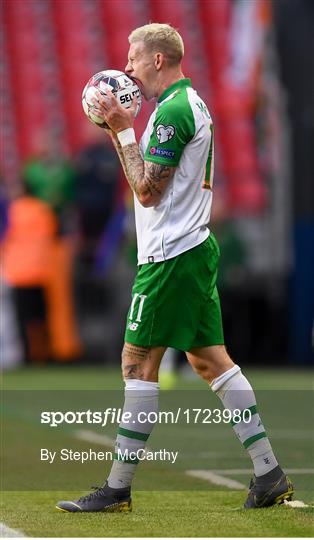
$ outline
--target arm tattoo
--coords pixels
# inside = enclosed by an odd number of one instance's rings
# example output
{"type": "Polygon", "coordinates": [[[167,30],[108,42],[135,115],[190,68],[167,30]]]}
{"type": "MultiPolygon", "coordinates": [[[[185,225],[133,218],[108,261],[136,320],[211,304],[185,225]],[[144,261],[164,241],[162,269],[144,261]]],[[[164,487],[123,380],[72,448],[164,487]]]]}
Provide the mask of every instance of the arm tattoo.
{"type": "Polygon", "coordinates": [[[126,177],[131,188],[135,192],[136,196],[140,194],[139,186],[143,179],[144,175],[144,163],[140,154],[138,146],[135,142],[122,148],[123,155],[126,167],[126,177]]]}
{"type": "Polygon", "coordinates": [[[160,194],[162,193],[161,188],[161,184],[166,181],[172,178],[174,173],[174,168],[165,165],[149,162],[147,162],[147,166],[145,172],[145,176],[146,182],[149,187],[152,194],[156,193],[160,194]]]}
{"type": "Polygon", "coordinates": [[[127,178],[127,174],[126,165],[122,149],[121,145],[119,141],[116,137],[112,137],[112,140],[116,150],[125,175],[127,178]]]}
{"type": "Polygon", "coordinates": [[[125,166],[124,170],[129,184],[130,186],[137,196],[145,195],[156,196],[158,201],[169,182],[173,177],[175,173],[175,168],[151,162],[144,162],[140,154],[138,144],[134,143],[121,148],[125,166]]]}

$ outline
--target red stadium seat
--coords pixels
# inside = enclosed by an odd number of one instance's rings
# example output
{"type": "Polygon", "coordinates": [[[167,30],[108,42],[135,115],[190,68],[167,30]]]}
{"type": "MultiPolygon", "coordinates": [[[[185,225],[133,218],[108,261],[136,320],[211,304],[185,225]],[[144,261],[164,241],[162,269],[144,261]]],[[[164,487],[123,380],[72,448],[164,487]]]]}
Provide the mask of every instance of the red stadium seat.
{"type": "Polygon", "coordinates": [[[19,147],[22,158],[28,157],[32,152],[32,142],[39,131],[49,131],[54,124],[60,124],[60,89],[58,82],[57,62],[55,62],[53,36],[49,22],[51,16],[48,3],[36,2],[26,2],[19,0],[12,2],[4,2],[4,22],[7,29],[6,42],[8,53],[8,63],[9,75],[12,86],[12,92],[15,105],[14,110],[17,122],[19,127],[18,132],[19,147]]]}
{"type": "MultiPolygon", "coordinates": [[[[216,128],[216,158],[218,169],[224,172],[231,200],[238,210],[242,204],[247,208],[250,200],[255,209],[264,200],[257,153],[253,122],[252,95],[248,92],[240,92],[228,82],[228,67],[230,59],[230,28],[232,5],[231,0],[196,0],[192,2],[180,0],[103,0],[99,2],[86,0],[42,2],[42,0],[5,0],[3,11],[6,43],[5,48],[7,59],[6,76],[14,104],[12,125],[18,125],[17,135],[19,151],[23,159],[32,152],[32,140],[43,130],[58,129],[65,134],[71,151],[76,150],[83,142],[83,134],[86,121],[81,104],[81,93],[88,79],[97,71],[110,68],[124,70],[127,60],[128,36],[133,29],[150,21],[168,21],[181,32],[185,42],[186,53],[183,63],[184,75],[192,78],[194,86],[209,106],[216,128]]],[[[135,124],[137,136],[141,135],[154,104],[143,103],[143,108],[135,124]]]]}
{"type": "Polygon", "coordinates": [[[101,30],[99,4],[80,0],[69,2],[58,1],[53,3],[53,19],[56,30],[57,44],[61,67],[61,77],[63,89],[64,108],[69,144],[72,150],[78,149],[83,142],[84,124],[87,120],[82,111],[81,97],[84,86],[94,73],[101,70],[105,61],[104,38],[101,30]]]}
{"type": "Polygon", "coordinates": [[[101,17],[105,34],[108,62],[108,68],[124,70],[127,62],[127,54],[129,46],[128,41],[128,37],[131,31],[142,23],[137,14],[135,7],[135,3],[131,0],[126,4],[124,0],[116,0],[114,3],[108,0],[101,3],[101,17]],[[123,16],[127,13],[127,16],[123,16]]]}

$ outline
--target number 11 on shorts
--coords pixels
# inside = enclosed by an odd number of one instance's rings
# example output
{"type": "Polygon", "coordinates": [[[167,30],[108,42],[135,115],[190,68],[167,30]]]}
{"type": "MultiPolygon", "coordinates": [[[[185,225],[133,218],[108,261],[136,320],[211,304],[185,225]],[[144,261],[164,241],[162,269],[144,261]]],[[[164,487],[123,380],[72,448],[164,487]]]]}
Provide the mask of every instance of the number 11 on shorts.
{"type": "Polygon", "coordinates": [[[140,295],[139,293],[135,293],[133,297],[130,309],[129,318],[132,322],[135,308],[138,302],[137,313],[137,315],[135,321],[137,322],[141,322],[141,318],[145,300],[147,297],[147,295],[140,295]],[[139,299],[139,302],[136,301],[139,299]]]}

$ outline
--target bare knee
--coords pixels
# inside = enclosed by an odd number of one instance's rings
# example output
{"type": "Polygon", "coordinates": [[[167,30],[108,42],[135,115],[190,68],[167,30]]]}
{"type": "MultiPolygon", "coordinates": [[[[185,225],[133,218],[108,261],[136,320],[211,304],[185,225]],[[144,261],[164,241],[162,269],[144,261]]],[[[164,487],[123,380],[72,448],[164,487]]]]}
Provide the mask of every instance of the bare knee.
{"type": "Polygon", "coordinates": [[[193,349],[187,353],[188,360],[195,372],[203,378],[206,382],[211,383],[216,378],[234,366],[234,364],[227,352],[224,345],[215,346],[193,349]]]}
{"type": "Polygon", "coordinates": [[[189,361],[194,371],[203,379],[207,382],[210,382],[215,378],[208,363],[197,360],[193,361],[189,361]]]}
{"type": "Polygon", "coordinates": [[[158,373],[160,362],[165,348],[149,348],[135,345],[125,342],[122,353],[122,371],[124,379],[136,379],[145,381],[158,382],[158,373]]]}

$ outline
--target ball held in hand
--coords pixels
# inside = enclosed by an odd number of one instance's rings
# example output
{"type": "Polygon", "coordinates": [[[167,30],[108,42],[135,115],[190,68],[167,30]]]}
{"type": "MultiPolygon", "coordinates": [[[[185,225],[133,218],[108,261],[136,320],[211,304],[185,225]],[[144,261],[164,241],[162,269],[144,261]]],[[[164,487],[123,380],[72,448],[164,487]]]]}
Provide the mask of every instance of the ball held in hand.
{"type": "Polygon", "coordinates": [[[141,108],[142,98],[140,90],[137,84],[123,72],[116,70],[104,70],[91,77],[84,89],[82,95],[82,104],[85,113],[91,122],[102,128],[108,128],[109,126],[99,114],[97,116],[97,101],[98,103],[97,91],[106,96],[109,89],[113,93],[123,107],[127,109],[132,105],[134,96],[136,96],[137,104],[135,112],[136,117],[141,108]]]}

